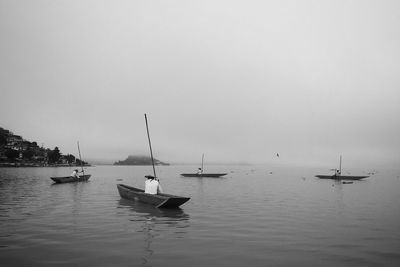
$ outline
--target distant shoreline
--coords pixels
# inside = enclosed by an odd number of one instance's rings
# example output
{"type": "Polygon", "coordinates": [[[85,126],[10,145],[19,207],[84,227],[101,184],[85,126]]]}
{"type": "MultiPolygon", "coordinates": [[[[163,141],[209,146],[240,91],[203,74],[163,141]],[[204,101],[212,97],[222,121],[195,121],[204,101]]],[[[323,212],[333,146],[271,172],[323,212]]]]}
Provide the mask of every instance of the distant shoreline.
{"type": "MultiPolygon", "coordinates": [[[[11,168],[29,167],[81,167],[81,165],[77,165],[59,164],[50,164],[52,165],[46,164],[28,163],[0,163],[0,168],[8,168],[13,167],[11,168]]],[[[93,165],[89,164],[86,164],[82,166],[85,167],[90,167],[93,165]]]]}

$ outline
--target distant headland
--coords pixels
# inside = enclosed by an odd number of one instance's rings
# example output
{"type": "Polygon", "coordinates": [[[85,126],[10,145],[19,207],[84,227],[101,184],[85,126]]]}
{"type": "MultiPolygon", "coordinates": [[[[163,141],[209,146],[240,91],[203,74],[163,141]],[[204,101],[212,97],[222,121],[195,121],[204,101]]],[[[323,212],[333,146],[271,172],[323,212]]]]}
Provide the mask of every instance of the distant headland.
{"type": "Polygon", "coordinates": [[[32,142],[25,140],[22,136],[16,135],[9,130],[0,127],[0,167],[57,167],[89,165],[86,161],[81,161],[72,154],[63,155],[57,146],[54,149],[44,148],[43,145],[39,147],[36,141],[32,142]]]}
{"type": "MultiPolygon", "coordinates": [[[[116,162],[112,165],[152,165],[152,161],[150,157],[146,156],[141,156],[129,155],[125,160],[116,162]]],[[[154,159],[154,164],[157,165],[169,165],[169,163],[165,163],[157,159],[154,159]]]]}

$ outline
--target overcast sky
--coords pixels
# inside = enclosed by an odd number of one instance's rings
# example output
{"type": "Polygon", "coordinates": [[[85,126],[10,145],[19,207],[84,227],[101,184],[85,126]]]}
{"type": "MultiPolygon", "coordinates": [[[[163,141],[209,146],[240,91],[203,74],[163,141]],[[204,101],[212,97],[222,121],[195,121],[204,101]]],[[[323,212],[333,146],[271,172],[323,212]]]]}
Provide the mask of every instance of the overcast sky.
{"type": "Polygon", "coordinates": [[[0,0],[0,126],[49,148],[59,147],[62,153],[78,155],[76,142],[79,141],[84,160],[124,160],[130,154],[149,154],[144,117],[144,113],[148,114],[151,139],[155,156],[165,162],[200,162],[203,152],[207,162],[235,162],[264,163],[282,161],[309,164],[336,164],[340,154],[345,160],[369,164],[373,162],[400,163],[400,1],[334,0],[274,1],[230,0],[172,1],[84,0],[72,1],[42,0],[0,0]]]}

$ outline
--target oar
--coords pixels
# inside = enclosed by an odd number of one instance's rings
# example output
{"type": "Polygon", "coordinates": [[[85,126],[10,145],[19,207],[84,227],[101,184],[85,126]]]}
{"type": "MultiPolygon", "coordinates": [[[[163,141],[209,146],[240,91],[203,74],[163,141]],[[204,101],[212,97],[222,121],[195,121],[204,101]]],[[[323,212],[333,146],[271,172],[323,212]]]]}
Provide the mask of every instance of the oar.
{"type": "Polygon", "coordinates": [[[153,171],[155,179],[157,179],[155,168],[153,156],[151,144],[149,132],[147,118],[146,114],[144,114],[145,118],[145,120],[147,132],[149,144],[151,157],[153,169],[153,171]]]}
{"type": "Polygon", "coordinates": [[[82,160],[81,155],[79,144],[79,141],[77,142],[79,155],[80,159],[81,167],[83,175],[83,179],[85,174],[84,173],[83,164],[82,160]]]}

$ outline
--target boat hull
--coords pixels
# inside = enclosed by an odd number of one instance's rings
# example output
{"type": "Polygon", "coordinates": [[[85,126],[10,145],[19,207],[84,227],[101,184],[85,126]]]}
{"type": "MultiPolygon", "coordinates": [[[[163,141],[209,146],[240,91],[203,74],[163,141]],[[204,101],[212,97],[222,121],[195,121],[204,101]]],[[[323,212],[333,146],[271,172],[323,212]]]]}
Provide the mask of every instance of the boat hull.
{"type": "Polygon", "coordinates": [[[186,177],[207,177],[216,178],[221,177],[227,175],[227,173],[205,173],[201,174],[193,173],[185,173],[181,174],[181,176],[186,177]]]}
{"type": "Polygon", "coordinates": [[[172,195],[161,193],[156,195],[144,193],[144,190],[129,186],[122,184],[117,184],[117,186],[120,196],[123,198],[131,200],[138,201],[156,206],[158,208],[177,208],[181,205],[188,201],[191,198],[172,195]]]}
{"type": "Polygon", "coordinates": [[[70,176],[60,177],[49,177],[56,183],[64,183],[79,182],[86,181],[92,176],[90,175],[81,175],[79,179],[75,177],[70,176]]]}
{"type": "Polygon", "coordinates": [[[317,175],[315,176],[321,179],[326,179],[343,180],[358,180],[369,177],[370,176],[350,176],[342,175],[338,176],[334,175],[317,175]]]}

